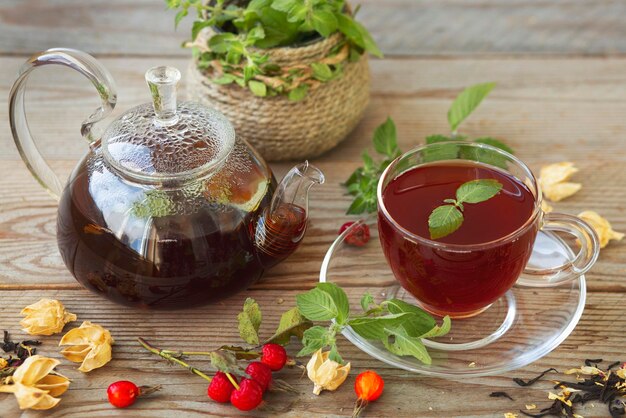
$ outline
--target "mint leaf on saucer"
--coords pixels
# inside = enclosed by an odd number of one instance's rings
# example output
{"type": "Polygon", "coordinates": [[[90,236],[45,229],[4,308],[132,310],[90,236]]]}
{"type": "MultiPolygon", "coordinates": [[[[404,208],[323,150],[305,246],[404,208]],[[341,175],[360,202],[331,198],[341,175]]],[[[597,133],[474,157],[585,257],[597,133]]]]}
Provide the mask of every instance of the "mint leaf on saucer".
{"type": "Polygon", "coordinates": [[[463,184],[456,190],[456,199],[458,203],[479,203],[487,200],[493,197],[500,192],[503,186],[501,183],[494,179],[479,179],[470,181],[463,184]]]}
{"type": "Polygon", "coordinates": [[[394,354],[402,356],[407,355],[412,356],[426,364],[431,364],[432,360],[420,338],[413,337],[409,336],[406,330],[402,327],[396,327],[394,328],[384,328],[388,337],[382,340],[387,350],[394,354]],[[389,342],[389,337],[393,337],[393,343],[389,342]]]}
{"type": "Polygon", "coordinates": [[[433,326],[429,331],[421,335],[420,338],[430,338],[439,337],[445,335],[450,331],[451,327],[451,322],[450,317],[446,315],[443,319],[443,322],[441,326],[437,325],[433,326]]]}
{"type": "Polygon", "coordinates": [[[328,344],[329,330],[321,326],[313,326],[305,331],[303,335],[302,343],[303,347],[297,354],[298,357],[307,355],[311,354],[324,347],[328,344]]]}
{"type": "Polygon", "coordinates": [[[343,324],[348,318],[349,314],[349,303],[348,298],[344,290],[339,287],[335,284],[326,282],[327,283],[318,283],[316,287],[329,295],[332,299],[337,309],[336,319],[339,324],[343,324]]]}
{"type": "Polygon", "coordinates": [[[339,311],[331,296],[327,293],[317,288],[315,288],[305,293],[297,295],[296,299],[298,308],[301,314],[308,319],[314,321],[320,321],[331,320],[338,316],[339,311]]]}
{"type": "Polygon", "coordinates": [[[446,236],[457,230],[461,225],[463,221],[463,213],[454,205],[443,205],[434,209],[431,213],[428,219],[428,222],[431,239],[438,239],[446,236]]]}

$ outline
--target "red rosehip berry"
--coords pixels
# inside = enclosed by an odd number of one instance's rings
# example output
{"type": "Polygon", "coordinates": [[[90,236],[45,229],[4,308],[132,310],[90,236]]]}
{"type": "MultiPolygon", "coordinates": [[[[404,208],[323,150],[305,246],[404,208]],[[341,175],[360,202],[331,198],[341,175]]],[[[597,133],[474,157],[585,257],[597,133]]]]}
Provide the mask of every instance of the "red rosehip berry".
{"type": "Polygon", "coordinates": [[[368,370],[360,374],[356,377],[354,388],[358,398],[369,402],[377,400],[382,394],[384,387],[384,381],[376,372],[368,370]]]}
{"type": "Polygon", "coordinates": [[[109,402],[114,406],[118,408],[125,408],[135,403],[136,399],[140,396],[140,389],[133,382],[127,381],[117,381],[108,386],[107,393],[109,402]]]}
{"type": "Polygon", "coordinates": [[[272,371],[277,371],[283,368],[287,360],[287,355],[285,349],[280,345],[272,343],[269,343],[264,345],[262,349],[262,353],[261,362],[269,366],[272,371]]]}
{"type": "Polygon", "coordinates": [[[262,402],[263,390],[260,384],[251,379],[243,378],[239,384],[239,389],[233,391],[230,397],[231,404],[241,411],[248,411],[254,409],[262,402]]]}
{"type": "Polygon", "coordinates": [[[263,391],[268,389],[272,381],[272,370],[268,365],[258,361],[250,363],[245,370],[248,375],[262,387],[263,391]]]}
{"type": "MultiPolygon", "coordinates": [[[[228,403],[235,388],[232,382],[228,378],[224,372],[218,371],[212,379],[208,387],[207,392],[208,396],[216,402],[224,403],[228,403]]],[[[232,376],[235,380],[236,382],[236,377],[232,376]]]]}
{"type": "MultiPolygon", "coordinates": [[[[368,224],[362,223],[354,228],[345,238],[345,242],[351,245],[361,247],[365,245],[369,242],[370,238],[370,230],[368,224]]],[[[356,222],[345,222],[341,227],[338,234],[341,234],[356,222]]]]}

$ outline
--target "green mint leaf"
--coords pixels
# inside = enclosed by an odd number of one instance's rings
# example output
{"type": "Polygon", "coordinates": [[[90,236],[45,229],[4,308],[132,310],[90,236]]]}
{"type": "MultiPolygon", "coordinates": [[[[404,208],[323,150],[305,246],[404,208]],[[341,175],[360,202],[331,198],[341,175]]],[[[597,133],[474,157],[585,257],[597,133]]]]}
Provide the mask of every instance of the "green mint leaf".
{"type": "Polygon", "coordinates": [[[298,101],[303,100],[306,96],[308,92],[308,86],[309,85],[303,84],[290,91],[288,96],[289,100],[294,101],[298,101]]]}
{"type": "Polygon", "coordinates": [[[467,88],[459,94],[452,104],[448,112],[448,121],[452,131],[456,131],[458,127],[476,108],[495,86],[495,82],[479,84],[467,88]]]}
{"type": "Polygon", "coordinates": [[[448,136],[436,134],[434,135],[427,136],[425,140],[426,144],[430,144],[442,142],[453,141],[458,141],[459,139],[455,137],[448,136]]]}
{"type": "Polygon", "coordinates": [[[354,20],[349,16],[345,15],[341,13],[337,13],[336,16],[338,23],[338,27],[341,32],[352,42],[356,45],[364,49],[365,49],[365,42],[360,30],[356,25],[354,20]]]}
{"type": "Polygon", "coordinates": [[[390,313],[395,314],[405,313],[410,314],[402,323],[402,327],[406,330],[408,335],[415,337],[418,337],[433,329],[436,325],[434,318],[429,314],[420,308],[399,299],[391,299],[384,302],[384,305],[390,313]]]}
{"type": "Polygon", "coordinates": [[[463,221],[463,216],[460,210],[455,205],[442,205],[433,210],[429,217],[428,222],[431,239],[438,239],[446,236],[457,230],[461,225],[463,221]]]}
{"type": "Polygon", "coordinates": [[[311,23],[314,29],[321,35],[326,38],[333,34],[338,28],[338,23],[337,19],[334,14],[328,11],[321,9],[323,10],[315,10],[312,15],[311,23]]]}
{"type": "Polygon", "coordinates": [[[354,25],[359,32],[363,41],[363,48],[372,55],[380,58],[384,57],[382,53],[368,31],[362,24],[355,20],[352,21],[354,25]]]}
{"type": "Polygon", "coordinates": [[[188,15],[188,11],[186,8],[181,10],[175,15],[175,28],[177,28],[182,19],[188,15]]]}
{"type": "Polygon", "coordinates": [[[302,294],[297,295],[296,299],[298,308],[303,316],[312,321],[324,321],[333,319],[338,316],[339,311],[332,298],[328,293],[316,288],[302,294]]]}
{"type": "Polygon", "coordinates": [[[229,50],[229,46],[230,42],[236,38],[234,34],[230,33],[222,33],[214,35],[209,39],[208,44],[209,48],[212,52],[219,53],[227,53],[229,50]]]}
{"type": "Polygon", "coordinates": [[[247,343],[253,345],[258,345],[259,343],[258,330],[261,324],[262,316],[259,306],[253,298],[247,298],[244,303],[242,312],[238,314],[237,318],[238,320],[238,327],[241,338],[247,343]]]}
{"type": "Polygon", "coordinates": [[[450,143],[437,143],[443,141],[439,141],[430,143],[434,145],[432,145],[427,149],[424,150],[423,157],[423,162],[430,162],[439,161],[452,160],[457,158],[459,154],[459,145],[450,143]]]}
{"type": "Polygon", "coordinates": [[[237,363],[235,354],[228,351],[220,351],[212,351],[210,355],[210,360],[213,367],[222,372],[227,373],[233,373],[238,371],[237,363]]]}
{"type": "Polygon", "coordinates": [[[282,345],[287,344],[292,336],[296,336],[298,339],[302,339],[305,331],[313,325],[312,322],[303,317],[298,308],[294,307],[283,314],[280,319],[278,327],[273,336],[268,339],[265,343],[274,343],[282,345]]]}
{"type": "Polygon", "coordinates": [[[361,298],[360,302],[361,308],[362,306],[363,311],[368,311],[371,305],[375,304],[375,301],[373,296],[368,292],[366,292],[361,298]]]}
{"type": "Polygon", "coordinates": [[[494,138],[488,137],[482,137],[474,140],[474,142],[479,143],[490,145],[497,148],[501,149],[511,154],[514,154],[514,150],[506,144],[501,141],[494,138]]]}
{"type": "Polygon", "coordinates": [[[348,321],[348,325],[357,333],[366,339],[375,340],[380,340],[386,338],[385,328],[388,327],[401,326],[402,322],[411,314],[402,313],[398,314],[391,314],[375,317],[359,317],[348,321]]]}
{"type": "Polygon", "coordinates": [[[377,127],[374,133],[373,141],[375,150],[380,154],[385,155],[390,158],[395,158],[399,153],[397,142],[397,132],[395,123],[389,116],[384,123],[377,127]]]}
{"type": "Polygon", "coordinates": [[[192,28],[192,40],[196,40],[197,37],[201,30],[205,28],[210,26],[210,22],[206,21],[194,21],[192,28]]]}
{"type": "Polygon", "coordinates": [[[271,8],[284,12],[288,12],[294,7],[298,4],[298,0],[273,0],[271,4],[271,8]]]}
{"type": "Polygon", "coordinates": [[[344,363],[342,358],[339,353],[336,344],[331,344],[331,349],[329,353],[329,359],[336,362],[340,364],[344,363]]]}
{"type": "Polygon", "coordinates": [[[324,282],[326,283],[318,283],[316,287],[329,295],[332,299],[337,309],[336,321],[342,326],[349,317],[349,301],[345,291],[334,283],[324,282]]]}
{"type": "Polygon", "coordinates": [[[267,94],[267,86],[262,82],[254,80],[249,80],[248,85],[252,93],[256,96],[261,97],[265,97],[267,94]]]}
{"type": "Polygon", "coordinates": [[[471,204],[483,202],[493,197],[500,192],[503,186],[500,182],[494,179],[476,179],[463,184],[456,190],[456,199],[458,203],[471,203],[471,204]]]}
{"type": "Polygon", "coordinates": [[[311,67],[313,71],[313,77],[320,81],[324,82],[331,80],[334,76],[332,71],[328,65],[324,63],[311,63],[311,67]]]}
{"type": "Polygon", "coordinates": [[[364,197],[362,196],[357,196],[353,201],[349,207],[346,213],[346,214],[351,215],[356,215],[361,214],[367,211],[368,204],[364,197]]]}
{"type": "Polygon", "coordinates": [[[313,326],[305,331],[303,335],[302,343],[303,347],[297,354],[298,357],[307,355],[311,354],[320,349],[328,345],[329,335],[328,329],[321,326],[313,326]]]}
{"type": "Polygon", "coordinates": [[[394,354],[401,356],[409,355],[414,357],[425,364],[431,364],[432,360],[420,338],[411,337],[403,327],[391,327],[389,328],[385,328],[386,336],[382,341],[386,348],[394,354]],[[393,337],[393,343],[389,342],[389,337],[393,337]]]}
{"type": "Polygon", "coordinates": [[[450,331],[451,327],[451,322],[450,317],[446,315],[443,319],[443,322],[441,326],[435,325],[432,329],[425,333],[420,336],[420,338],[430,338],[439,337],[445,335],[450,331]]]}

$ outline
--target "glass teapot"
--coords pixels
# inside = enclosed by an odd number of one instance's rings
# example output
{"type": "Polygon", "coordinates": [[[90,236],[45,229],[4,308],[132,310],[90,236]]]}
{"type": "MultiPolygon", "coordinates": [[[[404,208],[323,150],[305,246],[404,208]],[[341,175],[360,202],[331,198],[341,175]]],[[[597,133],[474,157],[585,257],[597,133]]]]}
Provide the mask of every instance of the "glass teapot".
{"type": "Polygon", "coordinates": [[[176,102],[176,86],[181,73],[173,67],[156,67],[147,71],[146,78],[153,102],[134,107],[110,123],[101,135],[95,133],[96,124],[110,114],[116,104],[116,89],[110,73],[91,56],[81,51],[66,49],[51,49],[33,56],[22,67],[10,93],[10,123],[16,146],[32,174],[59,202],[57,225],[58,246],[67,268],[82,285],[116,302],[131,306],[155,308],[178,308],[210,303],[244,289],[259,279],[265,270],[288,257],[299,245],[306,229],[308,210],[308,191],[312,185],[324,183],[323,173],[306,162],[293,168],[278,185],[268,165],[244,139],[237,137],[231,124],[220,112],[192,102],[176,102]],[[83,74],[95,85],[102,105],[82,123],[81,132],[89,145],[89,151],[75,168],[65,187],[40,154],[28,128],[24,107],[25,84],[30,73],[36,67],[50,64],[67,66],[83,74]]]}

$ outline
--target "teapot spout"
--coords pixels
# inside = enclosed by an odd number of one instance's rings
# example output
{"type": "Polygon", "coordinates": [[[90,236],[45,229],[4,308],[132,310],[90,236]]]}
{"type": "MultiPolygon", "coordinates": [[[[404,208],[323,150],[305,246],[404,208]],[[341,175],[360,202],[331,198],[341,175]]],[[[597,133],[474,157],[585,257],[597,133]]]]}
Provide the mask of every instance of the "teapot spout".
{"type": "Polygon", "coordinates": [[[285,259],[297,249],[304,235],[307,226],[309,191],[314,184],[323,184],[325,180],[323,173],[316,167],[306,161],[291,169],[280,182],[270,205],[259,218],[255,234],[255,243],[260,261],[265,268],[269,268],[285,259]]]}

